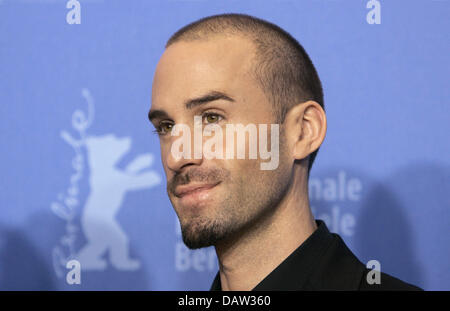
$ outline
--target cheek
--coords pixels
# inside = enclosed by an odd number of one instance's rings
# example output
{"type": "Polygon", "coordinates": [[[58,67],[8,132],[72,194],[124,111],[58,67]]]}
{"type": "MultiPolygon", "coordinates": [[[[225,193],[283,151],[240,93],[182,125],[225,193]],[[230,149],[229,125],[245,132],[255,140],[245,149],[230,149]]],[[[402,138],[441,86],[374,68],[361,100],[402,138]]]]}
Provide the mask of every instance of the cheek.
{"type": "Polygon", "coordinates": [[[228,185],[234,189],[229,191],[236,192],[248,191],[248,188],[254,186],[259,185],[265,178],[265,172],[260,170],[260,163],[258,160],[230,159],[228,160],[221,160],[220,166],[221,166],[230,173],[229,181],[230,185],[228,185]]]}
{"type": "Polygon", "coordinates": [[[223,167],[229,171],[234,175],[240,175],[243,177],[250,177],[253,175],[257,174],[260,169],[260,165],[258,160],[240,159],[226,159],[221,161],[223,165],[223,167]],[[248,174],[253,174],[249,176],[248,175],[248,174]]]}
{"type": "Polygon", "coordinates": [[[171,148],[170,150],[170,145],[162,142],[160,144],[160,151],[161,161],[166,174],[166,177],[169,172],[168,165],[168,158],[170,154],[169,155],[171,148]]]}

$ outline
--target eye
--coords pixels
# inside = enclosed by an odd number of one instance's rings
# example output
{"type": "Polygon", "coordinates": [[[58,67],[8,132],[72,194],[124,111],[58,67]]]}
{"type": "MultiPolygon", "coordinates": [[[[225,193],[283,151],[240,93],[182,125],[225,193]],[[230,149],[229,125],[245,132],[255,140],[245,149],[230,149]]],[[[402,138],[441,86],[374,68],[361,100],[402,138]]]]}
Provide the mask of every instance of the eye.
{"type": "Polygon", "coordinates": [[[215,113],[205,113],[203,116],[207,124],[213,124],[218,122],[222,120],[224,118],[220,115],[215,113]]]}
{"type": "Polygon", "coordinates": [[[160,122],[158,126],[154,127],[157,128],[153,131],[159,135],[163,135],[169,133],[173,128],[173,124],[169,122],[160,122]]]}

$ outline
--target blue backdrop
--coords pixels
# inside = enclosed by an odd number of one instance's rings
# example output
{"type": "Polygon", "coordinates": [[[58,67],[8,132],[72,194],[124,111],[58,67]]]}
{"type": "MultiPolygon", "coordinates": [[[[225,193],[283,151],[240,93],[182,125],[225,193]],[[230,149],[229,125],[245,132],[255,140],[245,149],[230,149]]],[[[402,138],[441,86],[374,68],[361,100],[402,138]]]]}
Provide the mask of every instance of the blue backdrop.
{"type": "Polygon", "coordinates": [[[270,1],[196,0],[115,0],[81,0],[79,21],[76,9],[65,0],[0,0],[0,139],[0,289],[72,290],[91,289],[160,290],[208,289],[217,270],[214,248],[188,251],[182,242],[177,220],[165,190],[165,178],[160,159],[158,138],[153,134],[146,115],[150,105],[152,79],[156,64],[170,35],[185,24],[209,15],[228,12],[247,13],[274,22],[295,36],[309,53],[323,82],[328,123],[327,135],[313,167],[310,183],[311,204],[317,218],[324,219],[332,231],[339,233],[363,263],[376,258],[381,264],[381,270],[429,290],[450,290],[450,233],[449,54],[449,1],[380,1],[380,15],[374,13],[366,0],[274,0],[270,1]],[[81,267],[81,284],[69,285],[65,276],[77,266],[66,268],[67,259],[82,256],[86,265],[81,267]],[[375,17],[381,16],[380,23],[369,23],[375,17]]]}

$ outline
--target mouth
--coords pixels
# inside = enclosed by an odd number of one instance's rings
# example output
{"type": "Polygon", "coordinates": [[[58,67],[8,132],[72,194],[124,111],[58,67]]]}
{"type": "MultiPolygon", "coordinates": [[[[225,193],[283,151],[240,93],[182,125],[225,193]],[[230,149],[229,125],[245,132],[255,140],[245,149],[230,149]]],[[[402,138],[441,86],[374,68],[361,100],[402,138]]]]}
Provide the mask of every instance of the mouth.
{"type": "Polygon", "coordinates": [[[198,203],[201,201],[209,199],[211,195],[212,190],[222,182],[218,182],[211,184],[194,184],[184,185],[176,187],[174,193],[176,197],[180,198],[181,202],[187,205],[193,205],[198,203]]]}
{"type": "Polygon", "coordinates": [[[176,187],[175,191],[174,192],[175,196],[179,197],[180,198],[198,193],[209,190],[221,183],[219,182],[211,184],[192,184],[180,186],[176,187]]]}

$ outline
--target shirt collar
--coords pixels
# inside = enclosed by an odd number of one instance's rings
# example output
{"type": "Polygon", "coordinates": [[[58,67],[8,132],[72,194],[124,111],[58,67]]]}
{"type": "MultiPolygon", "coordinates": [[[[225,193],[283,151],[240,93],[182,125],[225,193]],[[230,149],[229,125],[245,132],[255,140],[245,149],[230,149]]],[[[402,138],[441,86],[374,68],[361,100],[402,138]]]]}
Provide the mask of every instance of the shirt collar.
{"type": "MultiPolygon", "coordinates": [[[[321,220],[316,220],[317,228],[302,244],[256,286],[253,290],[263,291],[266,290],[294,290],[303,289],[311,285],[311,277],[321,265],[321,260],[327,251],[331,246],[335,238],[329,231],[325,223],[321,220]]],[[[211,286],[210,290],[221,291],[220,273],[218,272],[211,286]]]]}

